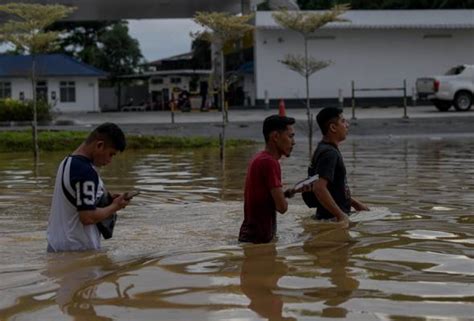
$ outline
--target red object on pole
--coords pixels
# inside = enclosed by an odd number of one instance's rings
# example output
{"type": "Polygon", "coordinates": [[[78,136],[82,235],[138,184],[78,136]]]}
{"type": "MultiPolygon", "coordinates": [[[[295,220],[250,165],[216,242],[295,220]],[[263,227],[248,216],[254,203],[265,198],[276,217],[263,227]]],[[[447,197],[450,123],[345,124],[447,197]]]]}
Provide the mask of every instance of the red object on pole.
{"type": "Polygon", "coordinates": [[[286,116],[286,114],[285,103],[283,99],[281,99],[279,103],[279,116],[286,116]]]}

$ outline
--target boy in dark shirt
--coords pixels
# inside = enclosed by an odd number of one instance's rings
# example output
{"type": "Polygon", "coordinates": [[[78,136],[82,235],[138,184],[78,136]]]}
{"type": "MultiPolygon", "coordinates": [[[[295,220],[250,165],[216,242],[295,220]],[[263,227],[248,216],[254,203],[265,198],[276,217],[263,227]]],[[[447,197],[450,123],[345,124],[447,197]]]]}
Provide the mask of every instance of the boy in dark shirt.
{"type": "Polygon", "coordinates": [[[349,187],[347,183],[346,171],[343,158],[338,148],[339,144],[344,141],[348,133],[349,123],[344,117],[340,108],[324,108],[317,114],[317,121],[323,135],[323,137],[313,155],[309,171],[310,175],[318,174],[319,178],[313,185],[313,191],[318,201],[316,215],[316,219],[334,219],[348,226],[348,220],[347,216],[350,212],[352,206],[356,211],[369,210],[366,205],[352,197],[349,187]]]}

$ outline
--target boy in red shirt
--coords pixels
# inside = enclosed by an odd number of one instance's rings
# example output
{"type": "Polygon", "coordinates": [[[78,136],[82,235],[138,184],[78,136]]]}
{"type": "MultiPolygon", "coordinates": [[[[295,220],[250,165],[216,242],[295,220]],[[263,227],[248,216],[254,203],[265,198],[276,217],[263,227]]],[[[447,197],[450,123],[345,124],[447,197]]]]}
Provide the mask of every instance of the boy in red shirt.
{"type": "MultiPolygon", "coordinates": [[[[266,243],[272,241],[276,232],[276,211],[283,214],[287,211],[288,205],[286,198],[290,198],[297,192],[293,189],[289,189],[283,192],[281,178],[281,171],[279,160],[282,156],[289,157],[295,144],[293,125],[296,119],[277,115],[273,115],[266,118],[263,125],[263,134],[265,139],[266,145],[264,150],[256,154],[250,162],[247,171],[244,196],[244,220],[240,229],[239,238],[240,242],[266,243]]],[[[306,185],[303,189],[307,189],[306,185]]]]}

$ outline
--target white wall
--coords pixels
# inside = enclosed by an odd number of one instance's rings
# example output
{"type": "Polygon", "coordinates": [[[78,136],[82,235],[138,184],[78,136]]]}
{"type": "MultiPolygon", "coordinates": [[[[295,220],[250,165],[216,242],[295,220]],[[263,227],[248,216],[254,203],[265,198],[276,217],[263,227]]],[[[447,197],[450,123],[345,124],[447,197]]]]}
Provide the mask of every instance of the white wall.
{"type": "MultiPolygon", "coordinates": [[[[310,40],[309,44],[310,54],[318,59],[334,61],[332,65],[315,73],[310,79],[310,96],[314,98],[336,98],[341,87],[344,97],[351,97],[351,80],[356,81],[356,87],[403,87],[403,78],[407,80],[408,95],[411,96],[411,91],[417,77],[444,73],[450,67],[457,64],[474,64],[474,30],[426,30],[392,29],[378,30],[374,29],[344,30],[319,30],[317,35],[335,37],[331,39],[310,40]],[[451,35],[453,38],[424,38],[424,35],[451,35]]],[[[256,30],[255,46],[257,99],[264,99],[264,93],[267,89],[270,98],[284,98],[288,99],[305,97],[305,83],[303,77],[287,68],[279,62],[287,53],[303,53],[303,41],[300,35],[289,31],[276,29],[270,30],[256,30]]],[[[358,97],[367,97],[402,96],[400,92],[374,92],[370,93],[357,93],[358,97]]]]}
{"type": "MultiPolygon", "coordinates": [[[[48,102],[52,105],[53,109],[63,112],[84,112],[99,111],[98,96],[98,78],[70,77],[65,77],[63,78],[52,78],[38,79],[41,80],[46,80],[48,88],[48,102]],[[60,81],[74,81],[76,89],[76,102],[60,102],[60,81]],[[56,93],[56,104],[51,99],[51,94],[54,90],[56,93]]],[[[24,99],[32,99],[31,80],[24,78],[12,78],[8,79],[3,79],[12,83],[12,99],[20,99],[20,92],[24,92],[24,99]]]]}

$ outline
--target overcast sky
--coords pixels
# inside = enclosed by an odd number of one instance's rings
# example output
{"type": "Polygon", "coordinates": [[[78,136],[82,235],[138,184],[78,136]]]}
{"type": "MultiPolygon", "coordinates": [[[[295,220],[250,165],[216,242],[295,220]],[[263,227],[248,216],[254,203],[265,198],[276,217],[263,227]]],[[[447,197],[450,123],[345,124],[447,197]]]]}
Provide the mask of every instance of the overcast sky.
{"type": "Polygon", "coordinates": [[[140,44],[141,51],[146,60],[151,61],[187,52],[191,50],[191,41],[190,32],[200,30],[199,26],[190,19],[162,19],[158,20],[129,20],[129,32],[130,36],[138,40],[140,44]]]}
{"type": "MultiPolygon", "coordinates": [[[[200,30],[200,27],[190,19],[160,19],[158,20],[129,20],[129,32],[130,36],[138,40],[140,44],[140,48],[144,57],[147,61],[151,61],[191,51],[191,44],[192,40],[190,36],[190,32],[200,30]]],[[[7,50],[8,46],[0,46],[0,52],[7,50]]]]}

